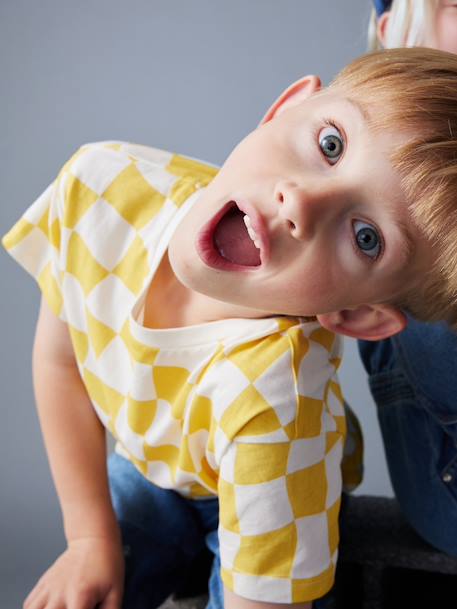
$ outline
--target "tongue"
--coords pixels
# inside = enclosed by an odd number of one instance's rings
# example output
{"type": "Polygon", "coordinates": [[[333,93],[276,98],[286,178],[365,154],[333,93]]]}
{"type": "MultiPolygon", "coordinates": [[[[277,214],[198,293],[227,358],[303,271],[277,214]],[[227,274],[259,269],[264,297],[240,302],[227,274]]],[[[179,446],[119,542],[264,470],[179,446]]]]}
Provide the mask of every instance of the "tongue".
{"type": "Polygon", "coordinates": [[[214,243],[221,256],[233,263],[246,266],[257,266],[261,264],[260,253],[250,238],[243,220],[243,214],[238,208],[234,207],[226,213],[217,225],[214,235],[214,243]]]}

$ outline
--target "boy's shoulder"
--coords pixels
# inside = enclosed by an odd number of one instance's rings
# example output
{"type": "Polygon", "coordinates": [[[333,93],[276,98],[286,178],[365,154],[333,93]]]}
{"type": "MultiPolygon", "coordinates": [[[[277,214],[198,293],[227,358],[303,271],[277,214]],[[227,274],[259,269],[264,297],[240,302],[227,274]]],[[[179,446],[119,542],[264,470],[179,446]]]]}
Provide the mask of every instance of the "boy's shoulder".
{"type": "Polygon", "coordinates": [[[299,383],[312,377],[313,381],[325,379],[334,375],[341,362],[343,345],[341,336],[337,335],[322,327],[316,320],[300,317],[276,317],[251,321],[251,332],[246,328],[242,334],[235,335],[224,345],[227,360],[236,365],[241,372],[252,380],[258,374],[270,378],[278,373],[283,376],[285,370],[293,370],[299,383]]]}
{"type": "MultiPolygon", "coordinates": [[[[87,174],[93,172],[99,173],[105,171],[111,174],[115,169],[119,172],[129,169],[139,171],[146,180],[151,180],[160,173],[167,174],[175,180],[182,178],[191,178],[204,180],[205,184],[215,176],[219,169],[213,164],[185,155],[145,145],[113,140],[94,142],[82,145],[64,166],[65,170],[70,169],[74,175],[87,174]]],[[[163,190],[163,184],[158,189],[163,190]]]]}
{"type": "Polygon", "coordinates": [[[152,147],[119,140],[105,140],[82,144],[70,160],[70,162],[85,165],[89,159],[129,159],[134,162],[145,162],[164,168],[169,164],[175,153],[152,147]]]}
{"type": "Polygon", "coordinates": [[[112,205],[127,220],[137,210],[141,216],[145,214],[145,201],[148,208],[154,207],[158,209],[168,201],[178,208],[182,206],[194,192],[208,185],[219,171],[215,166],[186,156],[148,146],[119,141],[102,141],[82,145],[62,168],[58,178],[67,207],[72,209],[71,213],[82,204],[84,209],[100,199],[112,205]]]}

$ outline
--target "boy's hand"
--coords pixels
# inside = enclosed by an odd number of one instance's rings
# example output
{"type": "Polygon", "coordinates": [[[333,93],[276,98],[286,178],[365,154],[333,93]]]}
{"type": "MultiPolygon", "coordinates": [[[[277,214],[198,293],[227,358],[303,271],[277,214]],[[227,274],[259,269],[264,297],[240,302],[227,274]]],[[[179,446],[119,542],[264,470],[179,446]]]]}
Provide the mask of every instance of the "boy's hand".
{"type": "Polygon", "coordinates": [[[27,597],[23,605],[24,609],[96,609],[121,609],[124,574],[124,560],[120,543],[109,539],[99,538],[81,538],[69,542],[68,548],[44,574],[27,597]]]}

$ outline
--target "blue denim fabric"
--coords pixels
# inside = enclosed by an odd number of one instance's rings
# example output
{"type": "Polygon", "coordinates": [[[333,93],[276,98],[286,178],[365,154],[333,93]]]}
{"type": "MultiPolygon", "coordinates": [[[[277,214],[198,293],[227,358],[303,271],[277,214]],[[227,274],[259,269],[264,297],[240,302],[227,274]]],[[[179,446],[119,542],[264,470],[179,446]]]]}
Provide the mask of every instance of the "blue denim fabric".
{"type": "Polygon", "coordinates": [[[117,454],[112,454],[108,461],[108,472],[112,501],[122,533],[126,570],[123,609],[153,609],[158,606],[183,583],[190,566],[205,547],[207,538],[209,548],[216,555],[210,581],[210,597],[207,609],[223,609],[222,584],[219,573],[219,546],[217,534],[219,508],[217,499],[193,500],[184,498],[174,491],[159,488],[151,483],[127,460],[117,454]]]}
{"type": "Polygon", "coordinates": [[[403,512],[410,523],[423,538],[442,551],[457,556],[457,336],[443,324],[424,324],[410,319],[407,328],[401,333],[389,339],[377,343],[360,341],[359,347],[363,362],[368,373],[370,386],[376,404],[392,486],[403,512]]]}
{"type": "Polygon", "coordinates": [[[206,539],[206,543],[208,547],[214,555],[214,558],[208,586],[209,590],[209,601],[205,609],[224,609],[224,604],[223,585],[220,573],[221,565],[220,560],[219,543],[217,531],[216,530],[207,534],[206,539]]]}

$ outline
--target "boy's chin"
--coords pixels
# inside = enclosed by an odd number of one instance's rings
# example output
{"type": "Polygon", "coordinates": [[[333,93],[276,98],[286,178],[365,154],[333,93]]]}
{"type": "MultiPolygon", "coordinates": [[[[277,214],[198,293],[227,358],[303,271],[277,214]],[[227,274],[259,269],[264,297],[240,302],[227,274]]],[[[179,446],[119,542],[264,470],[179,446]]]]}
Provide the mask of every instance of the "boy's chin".
{"type": "Polygon", "coordinates": [[[223,318],[236,317],[241,317],[254,318],[272,316],[276,314],[261,309],[261,303],[251,302],[249,298],[244,299],[239,291],[232,285],[226,284],[223,286],[210,279],[205,268],[202,273],[195,269],[190,269],[176,261],[174,267],[172,261],[172,256],[170,256],[170,260],[176,280],[186,289],[194,295],[198,295],[196,302],[205,307],[210,315],[212,310],[215,315],[219,315],[223,318]]]}
{"type": "Polygon", "coordinates": [[[204,268],[198,268],[202,266],[202,262],[198,259],[194,265],[188,256],[181,255],[177,255],[172,246],[169,246],[168,255],[171,269],[175,279],[180,285],[188,290],[209,296],[208,289],[209,282],[204,268]]]}
{"type": "Polygon", "coordinates": [[[168,251],[168,257],[171,269],[175,279],[178,283],[187,288],[192,289],[190,286],[191,282],[191,274],[186,266],[190,266],[181,260],[179,256],[176,256],[173,248],[170,243],[168,251]]]}

